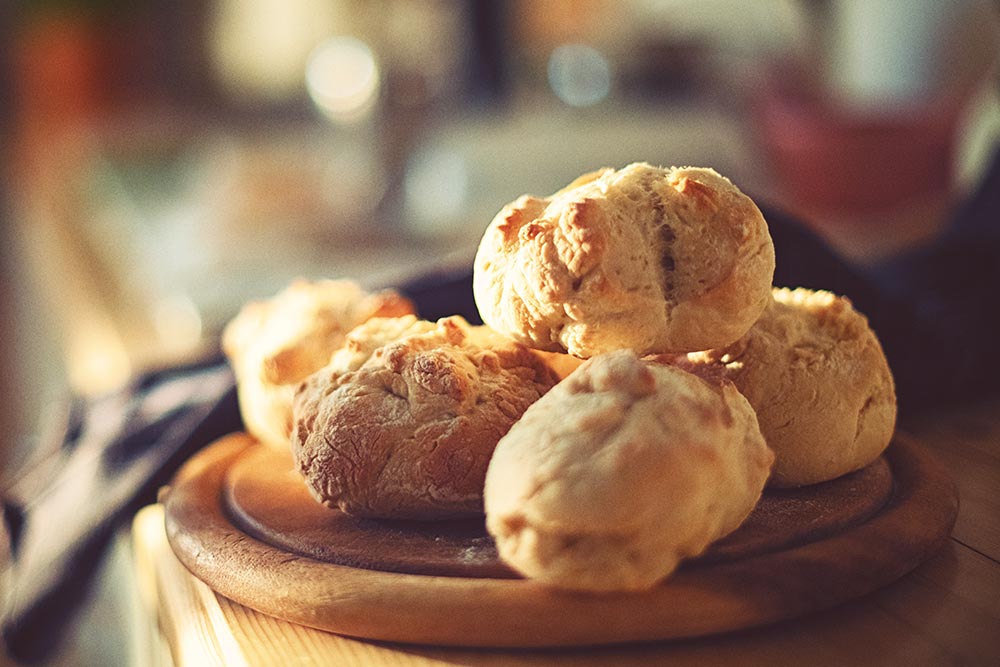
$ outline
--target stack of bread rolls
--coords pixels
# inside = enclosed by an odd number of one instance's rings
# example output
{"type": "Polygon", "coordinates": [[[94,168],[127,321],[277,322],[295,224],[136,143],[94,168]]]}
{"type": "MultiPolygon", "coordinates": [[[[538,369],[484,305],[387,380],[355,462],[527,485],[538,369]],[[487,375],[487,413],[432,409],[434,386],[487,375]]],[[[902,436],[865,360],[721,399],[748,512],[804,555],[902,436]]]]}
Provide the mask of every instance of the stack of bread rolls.
{"type": "MultiPolygon", "coordinates": [[[[773,289],[774,250],[765,220],[753,201],[711,168],[664,169],[637,162],[620,170],[604,169],[581,177],[550,197],[523,196],[502,209],[486,230],[474,263],[473,291],[485,326],[471,326],[458,316],[430,322],[417,319],[397,294],[366,295],[353,283],[339,282],[337,325],[326,323],[331,308],[282,307],[282,294],[268,305],[252,304],[228,327],[224,340],[237,374],[246,428],[269,444],[289,447],[313,496],[330,507],[363,517],[428,520],[484,513],[502,559],[525,576],[558,588],[594,591],[644,590],[739,526],[755,507],[766,485],[793,486],[821,483],[874,462],[891,440],[896,410],[892,378],[876,337],[848,300],[822,291],[773,289]],[[301,321],[291,328],[323,335],[276,336],[292,310],[301,321]],[[275,373],[276,358],[296,359],[295,372],[275,373]]],[[[293,289],[293,296],[311,291],[304,283],[293,289]]]]}

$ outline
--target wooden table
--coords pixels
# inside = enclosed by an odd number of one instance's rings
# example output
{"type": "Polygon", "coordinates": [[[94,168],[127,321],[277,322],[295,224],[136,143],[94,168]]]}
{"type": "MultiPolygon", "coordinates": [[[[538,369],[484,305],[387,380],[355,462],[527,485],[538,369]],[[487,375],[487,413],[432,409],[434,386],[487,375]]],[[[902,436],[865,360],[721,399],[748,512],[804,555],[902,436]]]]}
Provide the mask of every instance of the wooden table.
{"type": "Polygon", "coordinates": [[[136,575],[148,617],[158,622],[158,630],[152,632],[150,664],[177,665],[396,665],[717,665],[721,664],[814,665],[863,665],[1000,664],[1000,399],[929,415],[905,422],[904,428],[918,437],[951,471],[960,489],[961,507],[953,535],[947,546],[909,575],[878,592],[838,608],[774,626],[709,638],[668,643],[585,649],[532,651],[456,649],[375,643],[337,636],[271,618],[217,595],[183,568],[166,545],[161,506],[146,507],[135,519],[133,534],[136,575]],[[158,647],[162,638],[169,648],[169,655],[158,647]]]}

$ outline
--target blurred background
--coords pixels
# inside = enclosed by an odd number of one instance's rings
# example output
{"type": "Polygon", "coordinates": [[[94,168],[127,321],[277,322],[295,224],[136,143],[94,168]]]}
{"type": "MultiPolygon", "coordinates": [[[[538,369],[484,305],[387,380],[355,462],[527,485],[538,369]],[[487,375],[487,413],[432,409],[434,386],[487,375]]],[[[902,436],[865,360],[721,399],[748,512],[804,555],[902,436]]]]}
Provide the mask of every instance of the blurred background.
{"type": "Polygon", "coordinates": [[[468,265],[484,227],[503,204],[522,193],[549,194],[585,171],[642,160],[662,165],[713,166],[755,197],[794,213],[848,260],[862,266],[935,236],[955,202],[974,187],[997,138],[998,8],[986,0],[761,0],[744,4],[713,0],[366,0],[22,0],[0,4],[0,349],[0,467],[15,469],[29,458],[48,405],[67,392],[94,396],[120,386],[140,370],[196,357],[216,347],[219,330],[246,299],[273,294],[294,278],[351,276],[370,286],[389,285],[439,265],[468,265]]]}
{"type": "MultiPolygon", "coordinates": [[[[1000,127],[997,60],[1000,55],[1000,7],[987,0],[761,0],[739,3],[705,0],[0,0],[0,481],[44,454],[38,443],[60,443],[45,431],[67,395],[96,397],[120,387],[142,371],[196,359],[217,350],[219,331],[246,300],[272,295],[296,277],[352,277],[371,287],[393,285],[438,267],[468,268],[482,232],[499,208],[522,193],[549,194],[588,170],[644,160],[655,164],[713,166],[762,203],[786,212],[822,238],[847,265],[864,272],[905,251],[935,244],[996,157],[1000,127]]],[[[94,645],[90,661],[64,657],[64,664],[120,664],[121,637],[105,630],[119,622],[93,612],[91,630],[76,632],[94,645]]]]}

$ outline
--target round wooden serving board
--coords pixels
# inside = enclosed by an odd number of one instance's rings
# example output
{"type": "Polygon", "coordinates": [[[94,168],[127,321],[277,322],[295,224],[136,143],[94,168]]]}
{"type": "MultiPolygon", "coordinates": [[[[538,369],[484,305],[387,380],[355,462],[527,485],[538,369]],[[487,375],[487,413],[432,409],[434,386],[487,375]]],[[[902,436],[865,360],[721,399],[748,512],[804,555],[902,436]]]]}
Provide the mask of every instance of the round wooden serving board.
{"type": "Polygon", "coordinates": [[[861,596],[902,576],[943,545],[957,517],[957,494],[948,476],[926,452],[908,438],[898,435],[884,457],[863,470],[822,485],[787,491],[768,491],[742,527],[647,593],[597,594],[559,592],[520,577],[501,562],[481,519],[440,522],[375,521],[353,518],[314,502],[288,456],[259,445],[246,435],[236,434],[220,440],[191,459],[178,474],[165,498],[167,534],[174,551],[185,566],[219,593],[262,612],[308,626],[367,639],[442,645],[528,647],[600,644],[693,637],[751,627],[815,611],[861,596]]]}

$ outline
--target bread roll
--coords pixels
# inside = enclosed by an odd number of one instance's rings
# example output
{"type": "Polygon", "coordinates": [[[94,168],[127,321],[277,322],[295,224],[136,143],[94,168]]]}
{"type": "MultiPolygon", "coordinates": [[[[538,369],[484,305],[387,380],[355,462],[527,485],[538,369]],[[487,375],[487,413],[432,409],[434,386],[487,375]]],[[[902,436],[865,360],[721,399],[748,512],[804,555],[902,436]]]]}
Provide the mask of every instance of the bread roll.
{"type": "Polygon", "coordinates": [[[418,321],[411,316],[394,320],[374,319],[349,334],[345,347],[334,355],[330,365],[308,378],[295,396],[293,450],[298,467],[314,496],[322,503],[359,517],[433,519],[481,514],[484,474],[496,443],[529,406],[558,381],[554,371],[533,351],[484,327],[471,327],[460,317],[448,317],[435,323],[418,321]]]}
{"type": "Polygon", "coordinates": [[[708,168],[661,169],[645,164],[633,164],[618,171],[606,169],[584,176],[550,197],[523,196],[503,208],[490,225],[481,242],[474,264],[474,294],[482,319],[493,328],[537,349],[561,351],[583,358],[625,347],[643,353],[693,351],[729,344],[744,334],[769,302],[775,255],[765,220],[753,202],[725,178],[708,168]]]}
{"type": "Polygon", "coordinates": [[[598,356],[585,363],[532,406],[498,443],[485,480],[485,506],[488,531],[494,536],[501,558],[524,575],[559,588],[593,591],[641,590],[650,588],[674,570],[682,559],[698,555],[712,542],[736,529],[757,503],[773,459],[760,434],[752,408],[731,384],[713,385],[680,369],[640,361],[632,352],[620,351],[598,356]]]}
{"type": "Polygon", "coordinates": [[[290,442],[292,400],[297,386],[306,377],[328,363],[332,353],[340,347],[348,331],[371,317],[393,317],[413,312],[412,303],[391,290],[369,295],[355,283],[347,280],[310,282],[299,279],[270,300],[248,303],[223,331],[222,344],[233,368],[237,381],[240,410],[247,432],[269,446],[287,448],[290,442]]]}
{"type": "Polygon", "coordinates": [[[772,303],[751,330],[735,344],[722,348],[689,354],[676,360],[683,367],[702,376],[732,380],[756,410],[761,431],[777,457],[770,483],[777,487],[794,487],[826,481],[864,467],[875,460],[889,444],[894,431],[897,410],[893,379],[880,344],[864,316],[856,311],[849,300],[824,291],[775,289],[772,303]]]}

